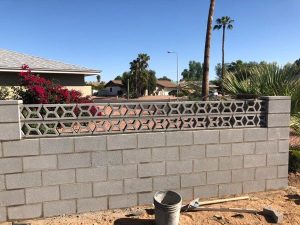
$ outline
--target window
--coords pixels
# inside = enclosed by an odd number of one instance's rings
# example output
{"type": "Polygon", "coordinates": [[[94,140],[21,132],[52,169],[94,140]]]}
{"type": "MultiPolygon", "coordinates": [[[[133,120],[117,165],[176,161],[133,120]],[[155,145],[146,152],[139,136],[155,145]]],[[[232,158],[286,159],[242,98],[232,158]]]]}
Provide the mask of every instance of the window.
{"type": "Polygon", "coordinates": [[[112,92],[112,88],[110,88],[110,92],[112,92]]]}

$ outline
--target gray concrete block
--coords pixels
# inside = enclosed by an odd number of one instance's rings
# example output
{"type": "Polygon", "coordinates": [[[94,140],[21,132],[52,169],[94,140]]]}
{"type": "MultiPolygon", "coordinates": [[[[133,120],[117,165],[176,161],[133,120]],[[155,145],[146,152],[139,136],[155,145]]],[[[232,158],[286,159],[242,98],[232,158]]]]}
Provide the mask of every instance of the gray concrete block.
{"type": "Polygon", "coordinates": [[[198,186],[206,184],[206,173],[202,172],[204,173],[190,174],[181,175],[181,187],[185,188],[186,187],[191,187],[198,186]]]}
{"type": "Polygon", "coordinates": [[[247,168],[249,169],[244,169],[232,170],[232,182],[236,183],[239,182],[254,180],[255,178],[255,168],[247,168]]]}
{"type": "Polygon", "coordinates": [[[36,203],[48,201],[59,200],[59,186],[45,186],[47,187],[33,188],[27,189],[25,190],[26,202],[28,204],[32,203],[36,203]]]}
{"type": "Polygon", "coordinates": [[[194,131],[194,144],[218,144],[219,142],[219,130],[200,130],[198,131],[194,131]]]}
{"type": "Polygon", "coordinates": [[[206,148],[206,156],[209,157],[215,157],[226,156],[230,156],[231,154],[231,144],[221,144],[217,145],[207,145],[206,148]]]}
{"type": "Polygon", "coordinates": [[[66,214],[72,214],[76,213],[76,201],[74,200],[65,200],[63,201],[57,201],[47,202],[43,203],[44,218],[45,217],[49,217],[61,215],[66,214]]]}
{"type": "Polygon", "coordinates": [[[24,204],[25,202],[25,197],[24,190],[13,190],[11,191],[1,191],[0,194],[0,206],[8,206],[24,204]]]}
{"type": "Polygon", "coordinates": [[[119,134],[117,135],[111,135],[107,136],[107,149],[110,150],[115,150],[128,149],[137,148],[137,134],[119,134]]]}
{"type": "Polygon", "coordinates": [[[0,222],[6,222],[7,220],[7,216],[6,207],[0,207],[0,222]]]}
{"type": "Polygon", "coordinates": [[[78,213],[91,212],[103,210],[107,210],[108,208],[108,202],[107,197],[101,197],[99,198],[79,199],[77,201],[77,211],[78,213]]]}
{"type": "Polygon", "coordinates": [[[108,169],[108,178],[109,180],[114,179],[118,180],[120,179],[129,178],[133,178],[137,177],[137,165],[133,164],[135,165],[131,164],[133,165],[127,165],[109,166],[108,169]]]}
{"type": "Polygon", "coordinates": [[[230,183],[231,181],[231,171],[210,171],[212,172],[207,172],[207,184],[215,184],[230,183]]]}
{"type": "Polygon", "coordinates": [[[18,123],[0,123],[0,141],[20,140],[21,138],[21,129],[19,121],[18,123]]]}
{"type": "Polygon", "coordinates": [[[173,174],[175,175],[180,174],[191,173],[193,168],[192,161],[169,161],[171,162],[166,162],[167,170],[167,174],[173,174]]]}
{"type": "Polygon", "coordinates": [[[279,150],[279,152],[289,152],[289,140],[279,140],[278,146],[279,150]]]}
{"type": "Polygon", "coordinates": [[[108,181],[106,182],[97,182],[93,184],[93,195],[96,196],[104,196],[122,194],[123,192],[123,181],[108,181]]]}
{"type": "Polygon", "coordinates": [[[276,178],[277,176],[277,167],[273,167],[275,166],[271,167],[264,167],[256,168],[255,179],[258,180],[262,180],[276,178]]]}
{"type": "Polygon", "coordinates": [[[260,180],[258,181],[249,181],[243,182],[243,193],[249,193],[265,191],[265,180],[260,180]]]}
{"type": "Polygon", "coordinates": [[[8,210],[8,219],[11,220],[30,219],[34,218],[38,218],[42,216],[42,204],[35,204],[31,205],[25,205],[13,207],[9,207],[8,210]]]}
{"type": "Polygon", "coordinates": [[[91,165],[91,160],[90,153],[75,153],[73,154],[64,154],[58,155],[58,168],[61,169],[75,168],[86,167],[90,167],[91,165]]]}
{"type": "Polygon", "coordinates": [[[143,179],[137,178],[133,178],[135,179],[125,179],[124,182],[124,187],[125,193],[134,193],[143,192],[152,191],[152,178],[141,178],[143,179]]]}
{"type": "Polygon", "coordinates": [[[263,141],[267,140],[267,133],[268,129],[266,128],[245,128],[244,131],[244,140],[245,142],[250,141],[263,141]]]}
{"type": "Polygon", "coordinates": [[[0,190],[4,190],[5,188],[5,179],[4,175],[0,175],[0,190]]]}
{"type": "Polygon", "coordinates": [[[278,152],[278,146],[277,141],[265,141],[263,142],[256,142],[256,154],[263,154],[270,153],[274,153],[278,152]]]}
{"type": "Polygon", "coordinates": [[[289,127],[285,127],[283,128],[268,128],[268,140],[275,140],[282,139],[280,140],[285,139],[289,139],[289,134],[290,130],[289,127]]]}
{"type": "Polygon", "coordinates": [[[193,143],[193,132],[189,131],[178,131],[176,132],[170,132],[166,133],[166,145],[169,146],[177,146],[188,145],[192,145],[193,143]]]}
{"type": "Polygon", "coordinates": [[[122,164],[122,151],[112,151],[106,152],[108,151],[103,151],[101,152],[93,152],[92,155],[92,166],[96,167],[100,166],[113,165],[117,165],[122,164]]]}
{"type": "Polygon", "coordinates": [[[278,178],[284,178],[288,177],[288,165],[284,165],[286,166],[278,166],[278,169],[277,174],[278,178]]]}
{"type": "Polygon", "coordinates": [[[150,162],[151,160],[151,149],[138,149],[136,150],[124,150],[123,153],[123,164],[136,164],[142,162],[150,162]]]}
{"type": "Polygon", "coordinates": [[[157,177],[154,177],[153,180],[153,187],[155,191],[161,190],[165,190],[178,189],[180,188],[180,176],[161,176],[157,177]]]}
{"type": "Polygon", "coordinates": [[[281,113],[290,113],[291,105],[291,100],[270,100],[268,103],[268,113],[276,113],[274,114],[281,113]]]}
{"type": "Polygon", "coordinates": [[[165,163],[166,162],[156,162],[152,163],[147,163],[139,164],[138,167],[138,176],[141,177],[149,177],[156,176],[165,175],[166,168],[165,163]]]}
{"type": "Polygon", "coordinates": [[[242,192],[242,183],[232,183],[228,184],[220,184],[219,187],[219,196],[222,197],[228,195],[234,195],[241,194],[242,192]]]}
{"type": "Polygon", "coordinates": [[[0,142],[0,158],[3,157],[3,150],[1,149],[3,149],[1,140],[0,142]]]}
{"type": "Polygon", "coordinates": [[[232,146],[232,155],[243,155],[254,154],[255,148],[255,144],[254,142],[250,143],[252,142],[248,143],[233,143],[232,146]]]}
{"type": "Polygon", "coordinates": [[[205,158],[205,145],[194,145],[190,146],[181,146],[180,149],[180,160],[185,160],[200,159],[205,158]]]}
{"type": "Polygon", "coordinates": [[[206,158],[204,159],[194,160],[194,166],[193,171],[196,172],[209,171],[213,171],[218,170],[218,164],[219,166],[218,158],[206,158]]]}
{"type": "Polygon", "coordinates": [[[60,186],[60,193],[61,199],[66,199],[83,198],[92,197],[92,184],[88,183],[78,183],[74,184],[64,184],[60,186]]]}
{"type": "Polygon", "coordinates": [[[268,114],[268,127],[287,127],[289,126],[290,118],[290,114],[268,114]]]}
{"type": "Polygon", "coordinates": [[[5,123],[18,122],[20,119],[19,107],[18,104],[14,104],[16,105],[0,105],[0,115],[1,115],[0,119],[0,123],[5,123]]]}
{"type": "Polygon", "coordinates": [[[239,142],[243,142],[243,129],[228,129],[224,130],[221,130],[220,133],[220,143],[230,143],[239,142]]]}
{"type": "Polygon", "coordinates": [[[26,187],[36,187],[41,186],[41,172],[30,172],[26,173],[23,173],[6,175],[6,185],[7,189],[28,188],[26,187]]]}
{"type": "Polygon", "coordinates": [[[109,198],[109,209],[121,208],[125,208],[135,206],[137,205],[137,194],[129,194],[129,195],[111,196],[109,198]]]}
{"type": "Polygon", "coordinates": [[[43,171],[42,174],[43,185],[53,185],[71,183],[75,183],[75,169],[71,169],[67,170],[63,170],[47,171],[43,171]]]}
{"type": "Polygon", "coordinates": [[[61,138],[44,138],[40,139],[40,142],[41,154],[50,154],[69,153],[74,152],[74,138],[70,137],[65,137],[61,138]]]}
{"type": "Polygon", "coordinates": [[[195,187],[194,190],[194,194],[195,196],[193,197],[197,198],[201,198],[199,199],[206,198],[217,197],[218,195],[218,185],[205,185],[203,186],[195,187]]]}
{"type": "Polygon", "coordinates": [[[189,201],[193,199],[194,198],[193,193],[193,188],[181,188],[183,189],[178,189],[172,190],[179,194],[182,198],[183,201],[189,201]]]}
{"type": "Polygon", "coordinates": [[[162,148],[153,148],[152,151],[152,161],[168,161],[179,160],[179,147],[164,147],[162,148]]]}
{"type": "Polygon", "coordinates": [[[261,167],[266,166],[266,155],[245,155],[244,158],[244,167],[246,168],[257,167],[261,167]]]}
{"type": "Polygon", "coordinates": [[[155,192],[148,192],[146,193],[139,193],[138,196],[138,205],[140,206],[153,204],[153,198],[155,194],[155,192]]]}
{"type": "Polygon", "coordinates": [[[283,189],[287,188],[288,184],[288,178],[279,178],[281,179],[277,179],[267,180],[266,183],[266,190],[272,190],[283,189]]]}
{"type": "Polygon", "coordinates": [[[0,159],[0,174],[4,174],[13,173],[22,172],[22,159],[20,158],[4,158],[0,159]]]}
{"type": "Polygon", "coordinates": [[[39,153],[39,139],[29,139],[25,140],[13,141],[3,142],[3,154],[5,157],[16,156],[23,156],[38,155],[39,153]]]}
{"type": "Polygon", "coordinates": [[[267,157],[267,165],[287,165],[289,160],[289,154],[287,151],[286,153],[282,153],[268,154],[267,157]]]}
{"type": "Polygon", "coordinates": [[[24,157],[23,160],[23,165],[24,171],[32,171],[45,170],[56,169],[57,167],[57,156],[55,155],[49,155],[45,156],[40,156],[24,157]]]}
{"type": "Polygon", "coordinates": [[[75,152],[82,152],[99,151],[106,150],[106,136],[84,136],[82,137],[78,137],[74,138],[75,144],[75,152]]]}
{"type": "Polygon", "coordinates": [[[139,133],[138,136],[138,147],[141,148],[159,147],[165,146],[166,144],[166,134],[161,132],[162,133],[139,133]]]}
{"type": "Polygon", "coordinates": [[[232,156],[228,157],[220,157],[219,160],[219,169],[222,170],[236,169],[243,168],[243,156],[232,156]]]}
{"type": "Polygon", "coordinates": [[[101,166],[103,167],[91,168],[85,168],[77,169],[76,172],[76,178],[77,182],[84,182],[99,181],[103,181],[107,179],[107,167],[105,166],[101,166]]]}

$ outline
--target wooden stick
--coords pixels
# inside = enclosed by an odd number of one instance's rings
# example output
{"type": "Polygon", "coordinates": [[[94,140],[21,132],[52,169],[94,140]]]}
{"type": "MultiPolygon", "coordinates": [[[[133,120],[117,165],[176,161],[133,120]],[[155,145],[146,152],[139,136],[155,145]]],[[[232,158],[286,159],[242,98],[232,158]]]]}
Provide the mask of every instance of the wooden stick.
{"type": "Polygon", "coordinates": [[[200,200],[199,204],[200,206],[204,205],[208,205],[220,203],[228,202],[232,201],[245,200],[249,199],[249,196],[240,196],[242,197],[229,198],[225,199],[221,199],[206,201],[201,202],[200,200]]]}
{"type": "Polygon", "coordinates": [[[203,207],[199,207],[195,208],[191,208],[187,210],[187,212],[200,211],[212,211],[229,212],[246,213],[253,213],[255,214],[259,212],[259,211],[255,209],[239,208],[219,208],[203,207]]]}

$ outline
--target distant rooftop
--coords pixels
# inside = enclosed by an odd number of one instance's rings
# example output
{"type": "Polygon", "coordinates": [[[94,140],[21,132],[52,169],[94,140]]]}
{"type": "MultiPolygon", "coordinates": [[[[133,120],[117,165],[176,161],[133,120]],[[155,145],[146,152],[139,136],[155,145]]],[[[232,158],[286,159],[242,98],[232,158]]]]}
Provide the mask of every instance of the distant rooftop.
{"type": "Polygon", "coordinates": [[[176,84],[168,80],[157,80],[157,85],[162,87],[165,88],[176,88],[177,86],[176,84]]]}
{"type": "Polygon", "coordinates": [[[23,64],[27,64],[33,72],[48,73],[71,73],[75,74],[94,75],[99,74],[101,71],[80,66],[61,62],[57,61],[29,55],[8,50],[4,49],[0,49],[0,71],[7,71],[16,72],[20,71],[23,64]]]}

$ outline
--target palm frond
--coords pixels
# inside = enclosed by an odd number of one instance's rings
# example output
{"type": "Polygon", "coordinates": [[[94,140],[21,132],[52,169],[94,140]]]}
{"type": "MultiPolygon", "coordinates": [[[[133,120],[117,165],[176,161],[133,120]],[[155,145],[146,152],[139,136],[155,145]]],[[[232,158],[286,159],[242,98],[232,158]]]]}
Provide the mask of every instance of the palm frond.
{"type": "Polygon", "coordinates": [[[213,30],[220,30],[222,27],[222,25],[215,25],[213,28],[213,30]]]}

